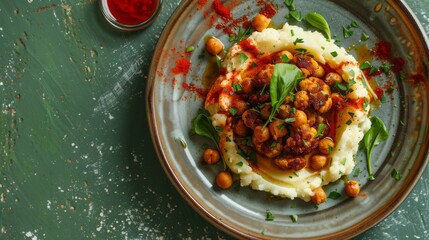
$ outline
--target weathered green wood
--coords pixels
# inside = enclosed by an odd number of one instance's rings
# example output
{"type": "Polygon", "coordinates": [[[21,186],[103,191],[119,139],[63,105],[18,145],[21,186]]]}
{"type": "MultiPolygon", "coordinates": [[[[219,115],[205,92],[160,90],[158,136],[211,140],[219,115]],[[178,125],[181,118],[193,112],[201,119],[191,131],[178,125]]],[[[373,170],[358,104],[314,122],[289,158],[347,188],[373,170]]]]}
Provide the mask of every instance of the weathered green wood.
{"type": "MultiPolygon", "coordinates": [[[[0,100],[2,111],[0,115],[0,239],[180,239],[186,238],[199,239],[228,239],[229,237],[201,218],[179,195],[167,178],[155,154],[149,133],[144,104],[145,89],[149,66],[156,42],[167,20],[179,3],[173,0],[164,0],[163,8],[157,21],[147,29],[136,33],[126,34],[115,31],[104,22],[96,0],[26,0],[2,0],[0,5],[0,100]]],[[[427,238],[429,217],[429,170],[426,170],[420,182],[400,208],[377,226],[361,235],[356,239],[384,239],[427,238]]],[[[429,1],[407,0],[429,35],[429,1]]]]}

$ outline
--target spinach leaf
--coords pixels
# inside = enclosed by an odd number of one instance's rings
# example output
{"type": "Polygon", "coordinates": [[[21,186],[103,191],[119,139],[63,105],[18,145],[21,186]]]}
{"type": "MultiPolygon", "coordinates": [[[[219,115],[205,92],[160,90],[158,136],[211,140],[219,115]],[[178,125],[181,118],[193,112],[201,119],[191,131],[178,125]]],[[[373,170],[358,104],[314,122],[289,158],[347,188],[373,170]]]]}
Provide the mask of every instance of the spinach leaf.
{"type": "Polygon", "coordinates": [[[298,83],[303,77],[302,71],[296,66],[292,64],[283,63],[279,63],[274,66],[274,71],[273,75],[270,80],[270,96],[271,100],[272,108],[268,121],[266,122],[264,126],[271,122],[275,114],[283,103],[286,97],[291,93],[298,83]]]}
{"type": "Polygon", "coordinates": [[[373,149],[380,143],[386,140],[389,136],[389,134],[387,130],[385,125],[381,119],[375,116],[374,115],[371,119],[372,126],[364,136],[364,145],[366,150],[367,162],[367,168],[369,176],[368,180],[373,180],[375,179],[372,172],[371,161],[371,154],[373,149]]]}
{"type": "Polygon", "coordinates": [[[205,114],[201,113],[195,118],[195,119],[193,123],[194,125],[193,131],[197,134],[203,136],[210,138],[215,144],[218,149],[219,149],[219,136],[216,130],[211,121],[205,114]]]}

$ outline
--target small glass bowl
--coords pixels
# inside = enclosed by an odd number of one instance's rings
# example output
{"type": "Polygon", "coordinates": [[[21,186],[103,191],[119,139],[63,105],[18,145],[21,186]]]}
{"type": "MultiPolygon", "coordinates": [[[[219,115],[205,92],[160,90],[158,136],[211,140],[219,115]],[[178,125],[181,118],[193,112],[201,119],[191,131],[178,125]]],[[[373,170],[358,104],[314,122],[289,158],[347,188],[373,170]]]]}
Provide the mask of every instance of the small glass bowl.
{"type": "Polygon", "coordinates": [[[155,10],[149,18],[137,24],[133,24],[131,25],[122,23],[118,21],[111,11],[108,4],[108,0],[100,0],[100,7],[103,15],[109,24],[119,30],[126,32],[131,32],[140,30],[145,28],[149,26],[155,20],[159,13],[161,9],[162,4],[162,0],[152,0],[158,3],[155,10]]]}

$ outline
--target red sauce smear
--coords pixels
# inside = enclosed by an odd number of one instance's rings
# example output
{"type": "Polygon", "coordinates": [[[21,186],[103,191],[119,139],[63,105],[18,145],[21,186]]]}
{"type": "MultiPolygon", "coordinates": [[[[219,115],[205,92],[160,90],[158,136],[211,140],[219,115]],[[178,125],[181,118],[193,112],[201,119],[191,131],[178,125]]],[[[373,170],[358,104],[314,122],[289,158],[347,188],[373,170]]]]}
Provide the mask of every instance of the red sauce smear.
{"type": "Polygon", "coordinates": [[[189,71],[191,64],[191,63],[188,59],[184,59],[184,58],[176,61],[176,66],[172,70],[173,73],[177,74],[184,73],[182,74],[187,75],[189,71]]]}
{"type": "Polygon", "coordinates": [[[243,50],[253,55],[253,57],[257,56],[260,52],[259,51],[255,45],[253,45],[251,41],[247,39],[240,41],[239,45],[240,45],[243,50]]]}
{"type": "Polygon", "coordinates": [[[109,9],[111,13],[116,19],[119,23],[130,25],[134,25],[139,24],[149,19],[153,15],[156,10],[158,6],[158,1],[154,0],[107,0],[107,4],[109,9]]]}

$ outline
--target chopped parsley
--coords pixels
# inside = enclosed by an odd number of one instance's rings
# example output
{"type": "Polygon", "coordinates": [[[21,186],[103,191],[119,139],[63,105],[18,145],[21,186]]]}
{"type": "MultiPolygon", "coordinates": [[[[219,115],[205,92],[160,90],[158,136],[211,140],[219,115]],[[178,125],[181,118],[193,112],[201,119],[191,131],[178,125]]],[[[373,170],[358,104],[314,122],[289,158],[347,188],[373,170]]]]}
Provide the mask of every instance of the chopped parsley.
{"type": "Polygon", "coordinates": [[[280,57],[283,63],[288,63],[292,60],[285,54],[284,54],[280,57]]]}
{"type": "Polygon", "coordinates": [[[190,53],[194,51],[195,49],[195,47],[194,46],[190,46],[188,47],[187,47],[185,51],[186,53],[190,53]]]}
{"type": "Polygon", "coordinates": [[[361,36],[361,41],[367,41],[369,39],[369,35],[364,32],[363,32],[361,36]]]}
{"type": "Polygon", "coordinates": [[[298,216],[296,215],[291,215],[291,219],[293,223],[296,223],[298,220],[298,216]]]}
{"type": "Polygon", "coordinates": [[[271,211],[270,210],[266,210],[266,219],[264,220],[269,221],[274,221],[275,217],[271,211]]]}
{"type": "Polygon", "coordinates": [[[348,38],[352,36],[353,35],[353,31],[349,28],[347,27],[343,27],[343,34],[344,38],[348,38]]]}
{"type": "Polygon", "coordinates": [[[302,38],[298,38],[292,43],[295,45],[297,45],[299,43],[304,43],[304,40],[302,38]]]}
{"type": "Polygon", "coordinates": [[[240,63],[242,63],[242,64],[246,62],[248,58],[248,57],[245,53],[241,53],[239,56],[240,63]]]}
{"type": "Polygon", "coordinates": [[[323,132],[324,132],[326,126],[324,125],[326,124],[320,123],[318,126],[317,132],[315,136],[315,138],[322,136],[323,136],[323,132]]]}
{"type": "Polygon", "coordinates": [[[391,176],[397,181],[401,180],[402,176],[398,171],[394,168],[391,173],[391,176]]]}
{"type": "Polygon", "coordinates": [[[328,198],[335,200],[339,199],[341,196],[341,194],[335,191],[332,191],[328,196],[328,198]]]}
{"type": "Polygon", "coordinates": [[[235,108],[231,107],[230,109],[229,107],[229,113],[230,111],[231,115],[235,116],[237,114],[238,110],[235,108]]]}
{"type": "Polygon", "coordinates": [[[338,55],[339,54],[335,51],[331,52],[331,54],[333,57],[337,57],[338,55]]]}
{"type": "Polygon", "coordinates": [[[234,92],[238,92],[242,90],[243,87],[242,86],[240,83],[236,83],[234,82],[232,83],[232,87],[234,91],[234,92]]]}

